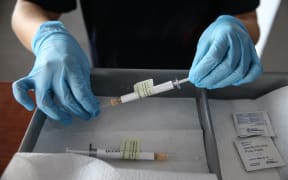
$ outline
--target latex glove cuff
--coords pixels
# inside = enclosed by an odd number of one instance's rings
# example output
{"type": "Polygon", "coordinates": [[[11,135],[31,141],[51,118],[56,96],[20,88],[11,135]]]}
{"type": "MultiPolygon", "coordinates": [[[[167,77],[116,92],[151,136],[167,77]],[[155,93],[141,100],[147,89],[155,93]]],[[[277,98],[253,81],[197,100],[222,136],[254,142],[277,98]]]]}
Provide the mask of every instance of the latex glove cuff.
{"type": "Polygon", "coordinates": [[[70,35],[68,31],[66,29],[61,21],[47,21],[43,23],[42,23],[38,29],[32,40],[31,44],[32,50],[35,55],[37,55],[42,44],[44,40],[46,40],[48,36],[49,36],[54,33],[65,33],[66,35],[70,35]]]}

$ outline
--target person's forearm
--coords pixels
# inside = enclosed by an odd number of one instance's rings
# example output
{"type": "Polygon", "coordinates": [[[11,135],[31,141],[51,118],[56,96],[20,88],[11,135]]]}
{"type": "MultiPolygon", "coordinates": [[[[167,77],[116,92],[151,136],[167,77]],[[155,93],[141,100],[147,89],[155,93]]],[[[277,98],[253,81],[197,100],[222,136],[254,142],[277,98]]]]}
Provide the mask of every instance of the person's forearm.
{"type": "Polygon", "coordinates": [[[18,38],[21,42],[27,49],[31,51],[31,42],[39,26],[44,22],[48,20],[55,20],[59,18],[60,14],[54,12],[50,12],[43,9],[37,5],[28,1],[22,0],[18,0],[15,6],[14,11],[12,17],[12,28],[18,38]]]}
{"type": "Polygon", "coordinates": [[[260,34],[259,28],[258,24],[256,11],[254,11],[246,13],[235,15],[236,19],[237,18],[245,25],[249,33],[252,40],[253,40],[254,44],[256,44],[259,38],[260,34]]]}

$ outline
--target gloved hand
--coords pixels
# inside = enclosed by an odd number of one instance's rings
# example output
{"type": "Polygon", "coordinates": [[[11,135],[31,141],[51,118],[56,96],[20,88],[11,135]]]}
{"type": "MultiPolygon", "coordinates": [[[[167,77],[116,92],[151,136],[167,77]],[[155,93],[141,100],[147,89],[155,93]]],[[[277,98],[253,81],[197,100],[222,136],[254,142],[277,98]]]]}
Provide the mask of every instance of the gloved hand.
{"type": "Polygon", "coordinates": [[[253,43],[245,26],[238,20],[235,17],[227,15],[222,15],[205,30],[198,41],[197,49],[193,63],[189,73],[189,80],[198,87],[211,89],[220,88],[231,85],[235,86],[254,81],[262,72],[262,66],[258,57],[253,43]]]}
{"type": "Polygon", "coordinates": [[[31,71],[27,76],[20,79],[13,83],[13,94],[16,100],[28,110],[32,110],[35,106],[31,98],[27,93],[30,90],[35,90],[36,102],[40,110],[53,119],[61,121],[66,124],[72,122],[71,115],[75,115],[83,119],[87,120],[97,115],[99,111],[98,106],[98,101],[91,91],[90,82],[90,68],[88,59],[74,38],[68,32],[60,21],[47,21],[41,25],[32,42],[32,49],[36,57],[34,65],[31,71]]]}

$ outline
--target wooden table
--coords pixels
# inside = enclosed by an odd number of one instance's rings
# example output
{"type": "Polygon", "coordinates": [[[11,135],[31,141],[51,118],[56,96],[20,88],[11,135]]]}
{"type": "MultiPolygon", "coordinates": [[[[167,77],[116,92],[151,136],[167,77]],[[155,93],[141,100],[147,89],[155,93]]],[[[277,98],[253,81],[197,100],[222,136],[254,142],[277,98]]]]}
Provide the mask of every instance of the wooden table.
{"type": "Polygon", "coordinates": [[[0,82],[0,143],[1,141],[0,148],[0,177],[9,162],[14,153],[17,152],[19,146],[23,137],[27,127],[31,119],[33,112],[30,112],[16,102],[12,94],[12,82],[0,82]]]}

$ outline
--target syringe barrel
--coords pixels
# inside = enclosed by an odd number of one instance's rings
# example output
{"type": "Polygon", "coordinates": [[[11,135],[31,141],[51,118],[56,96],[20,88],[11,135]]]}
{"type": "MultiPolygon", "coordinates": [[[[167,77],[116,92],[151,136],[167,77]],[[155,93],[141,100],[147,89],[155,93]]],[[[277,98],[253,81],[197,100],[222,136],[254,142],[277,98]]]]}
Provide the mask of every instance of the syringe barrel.
{"type": "Polygon", "coordinates": [[[120,97],[121,101],[121,103],[124,103],[139,99],[139,97],[137,93],[136,92],[132,92],[134,93],[131,93],[124,95],[120,97]]]}
{"type": "MultiPolygon", "coordinates": [[[[150,90],[151,94],[149,95],[154,95],[164,92],[174,89],[174,86],[172,81],[168,81],[166,82],[165,82],[161,84],[159,84],[155,86],[151,87],[151,92],[150,90]]],[[[131,93],[124,95],[119,98],[121,98],[121,102],[124,103],[139,99],[140,99],[139,95],[135,92],[134,92],[132,93],[131,93]]]]}
{"type": "Polygon", "coordinates": [[[153,95],[168,91],[174,89],[174,86],[172,81],[168,81],[166,82],[165,82],[161,84],[159,84],[155,86],[154,85],[152,89],[153,95]]]}

